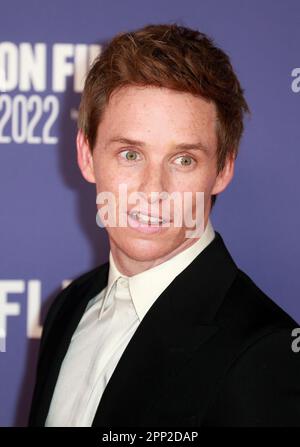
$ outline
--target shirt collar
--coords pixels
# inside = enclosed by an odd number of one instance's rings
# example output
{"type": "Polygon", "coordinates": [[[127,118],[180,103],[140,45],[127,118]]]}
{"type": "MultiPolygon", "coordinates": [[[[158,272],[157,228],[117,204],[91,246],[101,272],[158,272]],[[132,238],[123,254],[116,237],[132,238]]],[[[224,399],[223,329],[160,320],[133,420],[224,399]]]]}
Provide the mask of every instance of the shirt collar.
{"type": "Polygon", "coordinates": [[[99,319],[101,319],[102,314],[105,308],[108,303],[108,298],[110,295],[111,290],[116,282],[120,277],[126,278],[128,279],[129,277],[120,273],[114,261],[111,251],[110,250],[109,257],[109,270],[108,281],[105,293],[104,299],[103,299],[99,315],[99,319]]]}
{"type": "Polygon", "coordinates": [[[109,256],[109,273],[107,286],[99,317],[101,316],[111,290],[113,286],[120,276],[128,279],[130,294],[139,319],[141,321],[155,301],[167,287],[209,244],[215,238],[215,234],[210,218],[201,237],[193,244],[176,255],[164,262],[145,271],[129,277],[120,273],[114,261],[111,250],[109,256]]]}

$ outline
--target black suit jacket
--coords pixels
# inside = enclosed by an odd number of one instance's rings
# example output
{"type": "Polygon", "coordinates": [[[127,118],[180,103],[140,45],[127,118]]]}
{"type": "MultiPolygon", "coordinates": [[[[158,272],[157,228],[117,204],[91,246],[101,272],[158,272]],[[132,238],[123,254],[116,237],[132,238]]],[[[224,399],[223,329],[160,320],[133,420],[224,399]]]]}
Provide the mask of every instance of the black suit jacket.
{"type": "MultiPolygon", "coordinates": [[[[216,232],[216,237],[196,259],[165,289],[152,306],[140,324],[125,350],[103,394],[94,419],[93,426],[249,426],[300,426],[300,354],[292,351],[292,329],[299,325],[260,290],[245,273],[238,269],[225,246],[220,234],[216,232]]],[[[46,318],[41,342],[36,385],[31,409],[29,426],[43,426],[45,421],[60,368],[72,336],[89,301],[107,285],[109,265],[106,263],[72,282],[70,286],[61,292],[53,304],[46,318]]]]}

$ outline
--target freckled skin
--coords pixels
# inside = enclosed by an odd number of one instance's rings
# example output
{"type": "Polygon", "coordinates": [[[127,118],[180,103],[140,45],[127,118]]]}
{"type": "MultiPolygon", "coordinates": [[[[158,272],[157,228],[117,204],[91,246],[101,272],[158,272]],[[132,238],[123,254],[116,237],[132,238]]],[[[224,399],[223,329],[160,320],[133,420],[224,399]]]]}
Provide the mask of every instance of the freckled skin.
{"type": "MultiPolygon", "coordinates": [[[[211,208],[211,195],[219,193],[225,189],[231,180],[234,172],[234,160],[228,159],[223,171],[217,175],[216,160],[217,141],[216,130],[216,108],[214,104],[196,96],[163,88],[149,86],[145,87],[129,86],[115,91],[112,95],[99,124],[95,146],[91,152],[86,140],[80,130],[77,138],[78,162],[83,175],[87,181],[95,183],[97,194],[104,191],[111,191],[118,197],[119,183],[127,184],[128,194],[139,191],[145,193],[150,202],[150,193],[165,191],[169,193],[191,191],[193,195],[193,214],[195,210],[195,191],[204,192],[204,225],[206,225],[211,208]],[[182,143],[195,144],[201,142],[206,151],[191,149],[183,150],[177,146],[182,143]],[[144,145],[135,145],[109,141],[117,136],[139,141],[144,145]]],[[[173,225],[156,234],[141,233],[130,227],[107,228],[113,256],[118,267],[122,273],[130,276],[160,264],[194,243],[196,239],[186,238],[186,227],[179,228],[173,225]]]]}

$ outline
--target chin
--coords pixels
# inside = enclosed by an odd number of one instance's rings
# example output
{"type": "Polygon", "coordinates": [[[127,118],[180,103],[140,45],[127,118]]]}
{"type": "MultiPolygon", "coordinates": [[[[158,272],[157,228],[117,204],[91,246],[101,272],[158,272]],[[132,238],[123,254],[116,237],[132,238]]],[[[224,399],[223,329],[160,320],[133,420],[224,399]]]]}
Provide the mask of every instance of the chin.
{"type": "Polygon", "coordinates": [[[180,243],[176,238],[172,237],[159,238],[154,235],[151,237],[129,237],[127,233],[121,236],[120,234],[117,235],[112,232],[109,236],[113,241],[116,247],[130,258],[140,262],[147,261],[152,261],[166,256],[174,250],[175,250],[180,243]]]}

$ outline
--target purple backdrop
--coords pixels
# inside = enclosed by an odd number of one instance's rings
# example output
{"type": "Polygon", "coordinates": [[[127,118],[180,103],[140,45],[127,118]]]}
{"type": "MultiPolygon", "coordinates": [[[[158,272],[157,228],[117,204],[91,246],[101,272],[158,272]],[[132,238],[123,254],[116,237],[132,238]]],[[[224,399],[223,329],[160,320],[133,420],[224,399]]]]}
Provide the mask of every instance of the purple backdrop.
{"type": "Polygon", "coordinates": [[[300,220],[298,189],[300,159],[299,140],[300,68],[300,1],[263,0],[198,0],[163,2],[156,0],[141,2],[134,0],[123,2],[88,0],[81,2],[53,0],[49,2],[7,0],[1,5],[0,26],[0,180],[1,221],[0,327],[6,324],[6,347],[2,339],[0,358],[1,377],[0,388],[0,426],[25,425],[32,389],[41,322],[51,301],[64,282],[107,260],[108,244],[104,231],[95,225],[95,189],[81,178],[76,162],[74,138],[76,129],[74,117],[79,101],[80,82],[86,65],[100,44],[118,32],[153,23],[176,21],[208,33],[229,53],[245,90],[253,114],[246,124],[246,130],[236,168],[235,179],[217,202],[212,218],[215,227],[223,236],[237,263],[254,279],[257,284],[296,319],[300,322],[300,304],[298,300],[300,277],[298,273],[300,241],[298,235],[300,220]]]}

